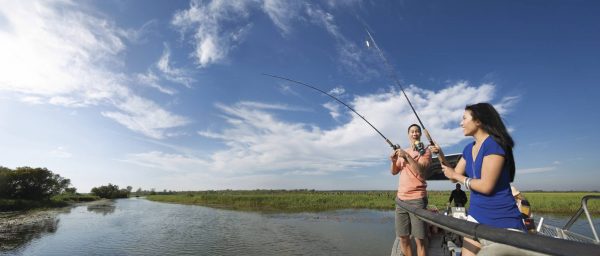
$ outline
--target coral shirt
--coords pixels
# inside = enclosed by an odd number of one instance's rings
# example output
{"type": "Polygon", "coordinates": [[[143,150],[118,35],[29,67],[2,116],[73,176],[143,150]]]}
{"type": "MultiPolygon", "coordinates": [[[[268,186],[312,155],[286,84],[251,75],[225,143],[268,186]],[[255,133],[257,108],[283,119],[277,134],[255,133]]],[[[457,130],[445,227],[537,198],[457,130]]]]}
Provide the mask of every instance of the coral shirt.
{"type": "MultiPolygon", "coordinates": [[[[420,175],[418,171],[413,169],[407,161],[400,157],[397,159],[396,166],[400,169],[399,176],[399,181],[397,197],[402,200],[411,200],[423,198],[427,195],[426,191],[427,185],[425,178],[420,175]]],[[[428,148],[423,155],[419,155],[419,152],[411,148],[407,149],[404,149],[413,159],[421,165],[427,168],[431,162],[431,153],[428,148]]]]}

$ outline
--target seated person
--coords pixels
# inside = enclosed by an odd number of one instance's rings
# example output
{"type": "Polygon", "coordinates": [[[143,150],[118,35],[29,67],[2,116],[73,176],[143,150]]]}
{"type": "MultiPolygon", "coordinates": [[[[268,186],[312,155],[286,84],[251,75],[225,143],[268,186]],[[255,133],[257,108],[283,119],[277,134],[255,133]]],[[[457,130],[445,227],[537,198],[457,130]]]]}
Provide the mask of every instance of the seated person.
{"type": "Polygon", "coordinates": [[[454,203],[455,207],[465,207],[465,205],[467,201],[467,197],[464,191],[461,190],[461,186],[458,182],[456,185],[456,189],[452,191],[451,196],[450,194],[449,202],[447,203],[451,203],[454,199],[454,203]]]}
{"type": "Polygon", "coordinates": [[[530,204],[526,198],[523,195],[515,186],[511,185],[511,188],[512,194],[515,199],[517,205],[522,216],[524,224],[529,232],[535,232],[535,227],[532,215],[530,204]]]}

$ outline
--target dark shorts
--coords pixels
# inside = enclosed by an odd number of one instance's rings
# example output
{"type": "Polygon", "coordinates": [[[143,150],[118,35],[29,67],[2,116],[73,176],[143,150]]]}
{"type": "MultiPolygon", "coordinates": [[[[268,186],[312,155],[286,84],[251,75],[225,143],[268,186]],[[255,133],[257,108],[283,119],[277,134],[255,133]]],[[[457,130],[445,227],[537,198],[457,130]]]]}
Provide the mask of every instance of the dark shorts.
{"type": "MultiPolygon", "coordinates": [[[[395,218],[395,222],[396,236],[398,237],[411,235],[416,238],[421,239],[425,239],[426,235],[426,227],[425,222],[420,219],[415,215],[410,213],[396,205],[395,218]]],[[[415,207],[423,209],[427,208],[428,201],[426,196],[424,198],[412,200],[403,200],[403,202],[415,207]]]]}

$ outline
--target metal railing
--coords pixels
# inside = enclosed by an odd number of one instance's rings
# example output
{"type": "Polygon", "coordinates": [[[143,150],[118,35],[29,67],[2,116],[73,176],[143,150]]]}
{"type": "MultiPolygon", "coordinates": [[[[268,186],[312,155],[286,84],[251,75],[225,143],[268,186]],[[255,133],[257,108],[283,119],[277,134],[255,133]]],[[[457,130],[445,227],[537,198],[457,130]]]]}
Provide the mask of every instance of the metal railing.
{"type": "Polygon", "coordinates": [[[400,207],[409,212],[414,214],[424,221],[453,233],[474,239],[483,239],[515,247],[526,250],[553,255],[600,255],[600,246],[595,244],[583,243],[527,233],[492,227],[478,223],[470,222],[431,212],[427,210],[414,207],[396,198],[396,204],[400,207]]]}
{"type": "Polygon", "coordinates": [[[575,222],[581,215],[581,214],[585,213],[589,224],[591,228],[592,232],[594,236],[595,243],[598,244],[600,243],[600,240],[596,231],[591,216],[587,207],[587,203],[589,199],[600,199],[600,196],[596,195],[587,195],[582,198],[582,200],[581,205],[579,209],[565,225],[562,229],[566,231],[570,229],[571,227],[575,222]]]}

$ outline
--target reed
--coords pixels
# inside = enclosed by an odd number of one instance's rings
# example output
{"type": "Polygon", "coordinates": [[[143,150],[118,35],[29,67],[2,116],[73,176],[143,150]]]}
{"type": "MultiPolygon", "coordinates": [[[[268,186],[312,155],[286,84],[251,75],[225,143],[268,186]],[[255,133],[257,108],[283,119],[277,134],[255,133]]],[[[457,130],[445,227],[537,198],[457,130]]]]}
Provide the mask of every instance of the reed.
{"type": "MultiPolygon", "coordinates": [[[[531,205],[533,213],[543,213],[570,214],[574,213],[581,207],[581,200],[584,195],[592,194],[593,195],[600,195],[600,193],[578,192],[522,192],[531,205]]],[[[590,200],[588,203],[588,208],[595,216],[600,215],[600,200],[590,200]]]]}
{"type": "MultiPolygon", "coordinates": [[[[393,210],[395,206],[394,199],[396,195],[396,191],[326,191],[304,190],[246,190],[242,191],[230,190],[222,191],[203,191],[183,192],[167,195],[151,195],[146,198],[153,201],[184,204],[199,205],[217,208],[250,211],[273,212],[294,212],[321,211],[354,208],[361,208],[381,210],[393,210]]],[[[570,192],[522,192],[531,203],[534,213],[572,214],[579,209],[581,198],[587,194],[600,195],[600,193],[570,192]]],[[[429,207],[434,206],[441,210],[445,209],[450,191],[428,191],[429,207]]],[[[600,201],[591,201],[589,208],[594,215],[600,215],[600,201]]]]}

